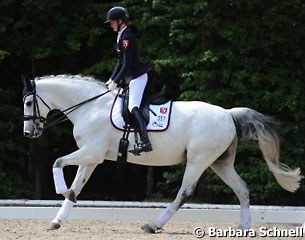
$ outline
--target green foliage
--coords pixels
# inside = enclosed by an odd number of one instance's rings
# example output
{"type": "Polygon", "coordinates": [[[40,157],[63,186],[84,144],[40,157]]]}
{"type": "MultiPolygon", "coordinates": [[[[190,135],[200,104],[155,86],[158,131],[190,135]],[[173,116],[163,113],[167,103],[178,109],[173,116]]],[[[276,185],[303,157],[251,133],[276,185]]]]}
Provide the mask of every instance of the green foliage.
{"type": "MultiPolygon", "coordinates": [[[[116,54],[114,47],[116,36],[103,23],[107,11],[114,5],[121,5],[128,8],[132,18],[132,24],[136,29],[139,48],[139,55],[142,61],[153,66],[153,70],[150,74],[151,85],[155,86],[163,82],[169,87],[168,96],[173,99],[206,101],[227,108],[238,106],[246,106],[272,116],[278,121],[278,129],[282,137],[281,161],[292,167],[300,166],[305,171],[304,158],[305,142],[302,137],[305,133],[305,86],[304,49],[305,29],[303,22],[305,15],[304,3],[300,0],[265,1],[261,0],[195,0],[186,2],[181,0],[127,0],[118,2],[114,1],[100,1],[20,0],[5,0],[0,2],[1,13],[0,18],[0,95],[1,113],[0,126],[1,133],[0,146],[2,160],[0,164],[0,179],[4,184],[0,185],[1,194],[12,197],[16,193],[25,191],[21,185],[26,186],[26,151],[27,145],[21,134],[21,116],[19,76],[24,72],[37,76],[61,73],[78,73],[96,76],[102,80],[108,80],[116,60],[116,54]],[[18,180],[12,185],[12,176],[18,180]],[[12,175],[12,168],[18,174],[12,175]]],[[[284,194],[268,171],[265,164],[257,150],[245,145],[238,150],[237,170],[249,185],[253,203],[270,203],[275,193],[284,197],[280,201],[289,200],[293,205],[301,202],[288,195],[284,194]]],[[[228,201],[236,201],[232,192],[209,170],[201,179],[196,193],[198,197],[205,196],[212,202],[218,199],[219,194],[226,194],[228,201]]],[[[183,168],[172,167],[164,176],[164,180],[157,184],[157,192],[167,198],[174,195],[181,183],[183,168]]],[[[60,139],[66,132],[60,128],[55,131],[53,137],[60,139]]],[[[305,191],[302,187],[296,195],[305,191]]],[[[67,150],[74,147],[66,145],[67,150]]]]}
{"type": "MultiPolygon", "coordinates": [[[[305,143],[301,136],[305,133],[304,124],[305,120],[304,109],[305,74],[304,61],[304,45],[301,40],[305,38],[305,28],[302,22],[305,12],[304,4],[300,1],[267,1],[257,0],[253,1],[233,0],[226,1],[194,1],[190,4],[179,1],[153,1],[155,7],[161,9],[160,14],[163,18],[162,32],[167,31],[167,48],[159,54],[154,62],[159,73],[165,74],[170,86],[174,85],[179,86],[179,100],[198,100],[210,102],[228,108],[239,106],[246,106],[272,116],[280,123],[278,129],[282,137],[282,144],[281,161],[292,167],[300,166],[304,172],[304,153],[305,143]],[[176,8],[171,7],[178,4],[182,7],[176,8]]],[[[243,160],[238,162],[237,169],[240,174],[250,186],[252,201],[259,204],[266,203],[278,203],[273,197],[276,194],[290,198],[278,185],[266,166],[260,155],[248,147],[240,150],[243,160]]],[[[227,187],[213,174],[209,172],[199,183],[198,189],[203,189],[202,197],[211,196],[207,201],[218,199],[219,194],[226,194],[228,201],[236,201],[231,190],[227,187]]],[[[170,174],[164,174],[165,182],[157,184],[157,191],[165,196],[173,195],[165,186],[178,184],[181,180],[181,170],[179,166],[176,174],[171,168],[170,174]]],[[[296,197],[291,204],[302,204],[296,197]]],[[[304,191],[302,187],[297,194],[304,191]]]]}
{"type": "Polygon", "coordinates": [[[0,64],[2,60],[6,58],[9,54],[9,53],[0,49],[0,64]]]}
{"type": "Polygon", "coordinates": [[[32,189],[27,179],[26,168],[27,170],[27,162],[26,149],[27,145],[22,134],[22,122],[20,121],[21,109],[13,105],[13,101],[15,94],[12,90],[8,89],[4,90],[0,89],[0,113],[1,117],[0,126],[0,154],[1,158],[0,165],[0,198],[29,197],[32,189]]]}
{"type": "Polygon", "coordinates": [[[154,194],[153,198],[159,199],[162,198],[174,198],[178,191],[182,181],[183,173],[184,175],[185,166],[184,166],[178,165],[180,166],[173,166],[169,167],[167,171],[163,173],[163,179],[158,182],[156,186],[156,191],[154,194]]]}

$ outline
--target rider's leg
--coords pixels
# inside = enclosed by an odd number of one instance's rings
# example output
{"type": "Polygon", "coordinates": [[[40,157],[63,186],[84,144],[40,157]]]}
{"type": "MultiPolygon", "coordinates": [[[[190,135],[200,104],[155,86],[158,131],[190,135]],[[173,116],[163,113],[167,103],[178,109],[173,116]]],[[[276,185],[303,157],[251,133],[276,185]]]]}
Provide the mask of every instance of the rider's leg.
{"type": "Polygon", "coordinates": [[[137,153],[144,152],[142,151],[147,152],[152,151],[152,147],[148,137],[146,126],[144,119],[140,110],[138,107],[134,107],[132,111],[131,112],[136,122],[137,127],[139,131],[141,142],[139,145],[135,146],[135,150],[137,153]]]}
{"type": "Polygon", "coordinates": [[[135,107],[140,107],[144,91],[147,84],[148,78],[147,74],[144,74],[139,77],[130,81],[129,86],[129,96],[128,109],[131,113],[133,109],[135,107]]]}
{"type": "Polygon", "coordinates": [[[141,142],[135,149],[138,153],[145,151],[145,152],[152,151],[152,147],[150,141],[149,141],[145,122],[141,112],[139,108],[142,100],[143,94],[144,91],[147,83],[147,74],[144,74],[139,77],[135,79],[132,80],[129,85],[129,99],[128,108],[131,113],[133,116],[136,122],[137,127],[139,131],[141,142]]]}

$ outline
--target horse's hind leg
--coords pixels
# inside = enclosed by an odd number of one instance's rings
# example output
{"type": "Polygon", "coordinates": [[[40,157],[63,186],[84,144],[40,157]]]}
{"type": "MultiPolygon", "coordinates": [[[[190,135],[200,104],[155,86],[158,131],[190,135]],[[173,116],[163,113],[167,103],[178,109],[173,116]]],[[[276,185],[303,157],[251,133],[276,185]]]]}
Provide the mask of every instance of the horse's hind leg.
{"type": "Polygon", "coordinates": [[[238,228],[245,229],[249,229],[251,222],[250,210],[249,205],[249,192],[244,182],[236,172],[233,166],[229,166],[229,165],[217,163],[210,167],[220,176],[220,177],[234,192],[237,196],[239,200],[240,204],[240,223],[238,227],[238,228]]]}
{"type": "Polygon", "coordinates": [[[234,192],[237,196],[239,200],[240,204],[240,223],[238,228],[245,229],[249,229],[251,222],[250,210],[249,205],[249,192],[245,183],[240,177],[237,173],[233,166],[235,158],[236,153],[237,139],[235,138],[230,146],[223,155],[212,164],[211,167],[215,172],[234,192]]]}
{"type": "Polygon", "coordinates": [[[206,166],[202,166],[205,165],[201,161],[197,162],[187,163],[181,187],[175,199],[159,216],[152,224],[147,224],[143,226],[142,225],[142,230],[149,233],[154,233],[162,228],[166,223],[176,212],[185,202],[193,193],[195,189],[197,183],[204,170],[208,167],[206,166]]]}

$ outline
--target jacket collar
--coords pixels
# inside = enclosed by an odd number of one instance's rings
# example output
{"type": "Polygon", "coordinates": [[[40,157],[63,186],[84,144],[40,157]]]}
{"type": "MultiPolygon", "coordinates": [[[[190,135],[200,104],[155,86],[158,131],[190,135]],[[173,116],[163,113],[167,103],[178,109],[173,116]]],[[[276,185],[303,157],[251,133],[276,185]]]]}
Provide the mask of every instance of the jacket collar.
{"type": "Polygon", "coordinates": [[[117,39],[117,41],[118,43],[123,32],[127,27],[126,25],[123,29],[118,32],[117,39]]]}

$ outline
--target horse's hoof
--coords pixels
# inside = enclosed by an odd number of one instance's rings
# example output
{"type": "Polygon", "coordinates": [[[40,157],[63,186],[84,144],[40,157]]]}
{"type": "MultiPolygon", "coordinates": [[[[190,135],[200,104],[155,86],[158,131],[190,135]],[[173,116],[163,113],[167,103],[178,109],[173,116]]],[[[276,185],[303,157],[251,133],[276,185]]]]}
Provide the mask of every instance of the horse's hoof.
{"type": "Polygon", "coordinates": [[[59,229],[61,225],[58,223],[57,223],[52,222],[48,225],[47,230],[55,230],[59,229]]]}
{"type": "Polygon", "coordinates": [[[146,224],[142,226],[141,229],[146,233],[152,233],[150,234],[156,233],[156,228],[154,227],[150,224],[146,224]]]}
{"type": "Polygon", "coordinates": [[[146,224],[142,226],[141,229],[146,233],[155,234],[153,233],[158,233],[162,231],[163,230],[155,227],[151,224],[146,224]]]}

